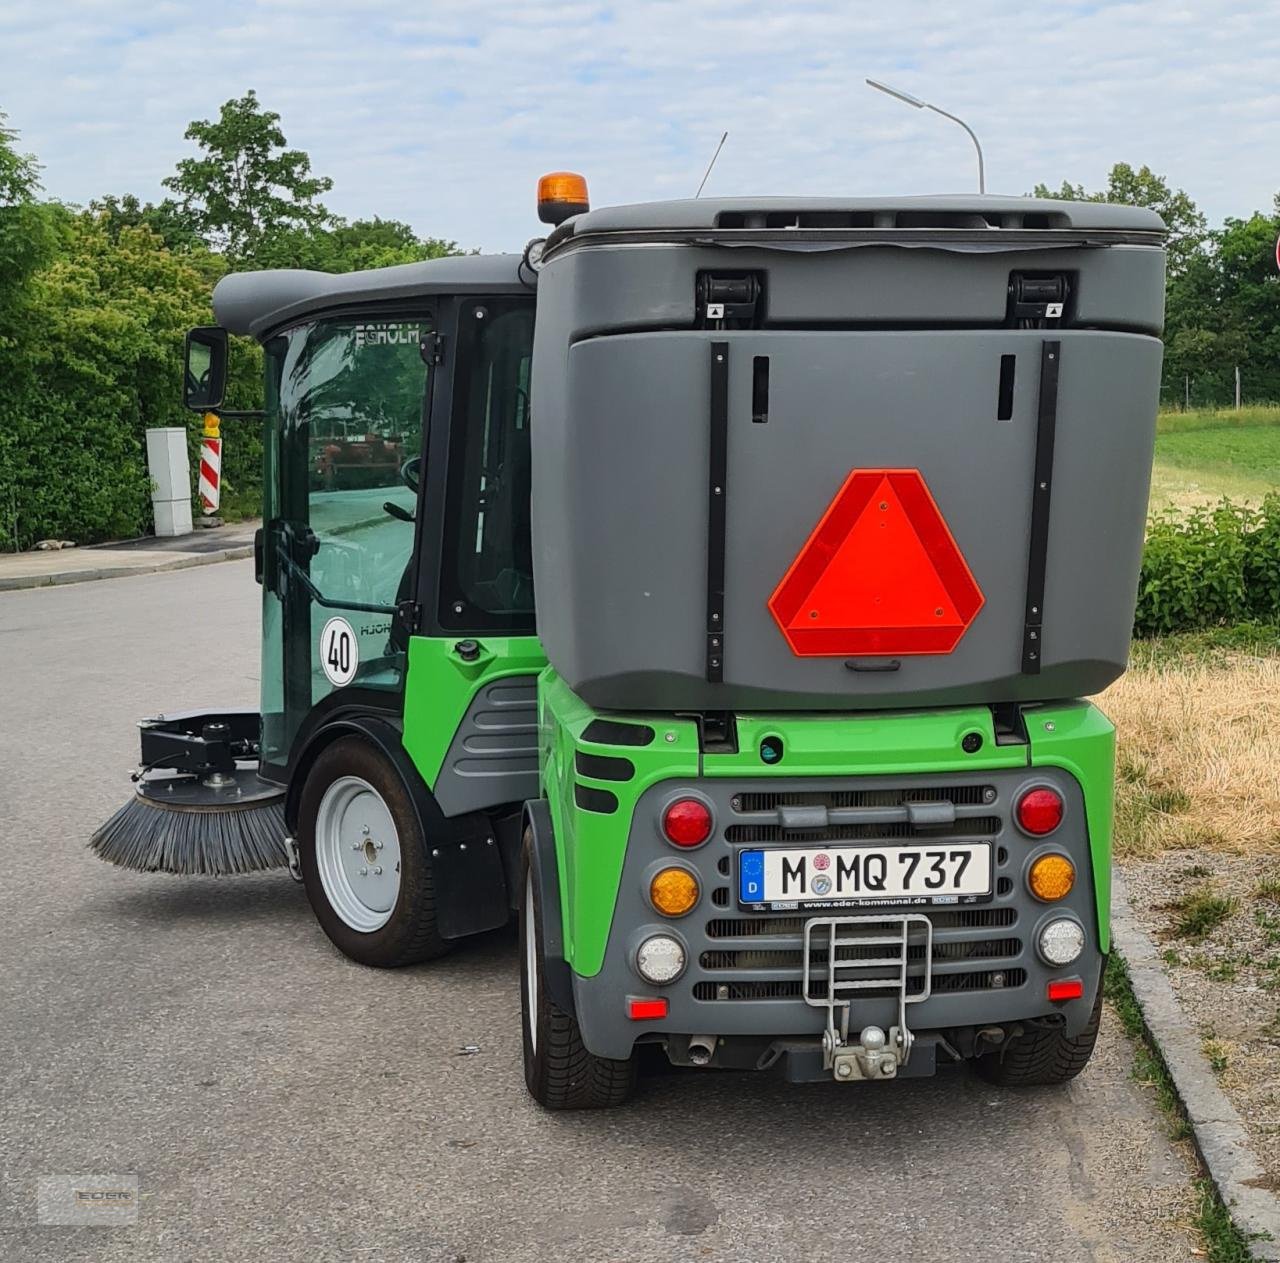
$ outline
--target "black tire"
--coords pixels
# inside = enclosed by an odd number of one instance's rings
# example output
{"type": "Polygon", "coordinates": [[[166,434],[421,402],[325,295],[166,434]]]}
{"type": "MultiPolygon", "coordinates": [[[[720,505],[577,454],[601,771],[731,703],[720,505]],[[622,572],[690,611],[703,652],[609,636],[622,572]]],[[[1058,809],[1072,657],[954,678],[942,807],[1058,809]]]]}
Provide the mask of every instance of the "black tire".
{"type": "Polygon", "coordinates": [[[975,1064],[976,1072],[987,1081],[1000,1086],[1014,1087],[1064,1084],[1075,1078],[1087,1065],[1097,1041],[1102,1009],[1102,989],[1100,984],[1094,1007],[1085,1029],[1078,1036],[1066,1037],[1060,1029],[1039,1030],[1031,1029],[1010,1043],[1006,1049],[977,1057],[975,1064]]]}
{"type": "Polygon", "coordinates": [[[521,861],[520,942],[523,1052],[525,1080],[530,1093],[539,1104],[549,1110],[600,1109],[622,1105],[633,1091],[636,1079],[635,1056],[622,1060],[595,1056],[586,1049],[577,1020],[557,1007],[547,992],[541,956],[542,930],[542,899],[537,867],[531,864],[531,835],[526,829],[521,861]],[[531,954],[535,997],[531,1006],[530,967],[531,954]],[[532,905],[532,927],[528,921],[532,905]]]}
{"type": "Polygon", "coordinates": [[[307,775],[300,798],[297,837],[304,886],[315,915],[326,935],[346,956],[360,964],[381,968],[399,968],[443,955],[451,945],[438,934],[431,861],[412,803],[398,773],[372,744],[355,735],[338,739],[321,752],[307,775]],[[331,905],[320,877],[316,852],[316,819],[322,798],[331,784],[341,776],[359,776],[377,791],[388,808],[400,840],[401,864],[399,893],[389,920],[378,929],[364,933],[347,924],[331,905]]]}

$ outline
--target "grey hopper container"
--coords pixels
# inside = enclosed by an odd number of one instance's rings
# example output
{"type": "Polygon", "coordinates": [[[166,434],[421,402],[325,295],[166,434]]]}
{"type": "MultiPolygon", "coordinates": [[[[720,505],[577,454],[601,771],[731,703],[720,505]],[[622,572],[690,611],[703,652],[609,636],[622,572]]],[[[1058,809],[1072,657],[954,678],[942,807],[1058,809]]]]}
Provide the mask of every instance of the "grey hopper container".
{"type": "Polygon", "coordinates": [[[539,632],[553,667],[589,704],[606,709],[870,709],[1059,698],[1096,693],[1121,673],[1127,656],[1143,537],[1162,356],[1164,258],[1160,218],[1133,208],[997,197],[667,203],[594,211],[570,221],[550,237],[539,282],[533,390],[533,533],[539,632]],[[885,511],[898,548],[880,546],[871,517],[814,544],[834,555],[819,600],[778,591],[842,488],[856,471],[906,471],[921,482],[944,524],[941,533],[910,506],[900,477],[865,512],[885,511]],[[943,535],[949,535],[979,595],[975,601],[948,578],[943,535]]]}

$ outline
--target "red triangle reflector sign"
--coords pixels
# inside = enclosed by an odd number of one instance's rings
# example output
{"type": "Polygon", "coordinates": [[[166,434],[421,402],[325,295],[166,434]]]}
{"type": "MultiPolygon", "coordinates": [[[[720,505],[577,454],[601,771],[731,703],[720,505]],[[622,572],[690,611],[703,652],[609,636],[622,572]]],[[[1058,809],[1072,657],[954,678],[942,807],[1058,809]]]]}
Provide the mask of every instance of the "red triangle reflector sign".
{"type": "Polygon", "coordinates": [[[876,656],[951,653],[983,605],[985,599],[918,469],[852,470],[770,598],[768,606],[795,656],[876,656]]]}

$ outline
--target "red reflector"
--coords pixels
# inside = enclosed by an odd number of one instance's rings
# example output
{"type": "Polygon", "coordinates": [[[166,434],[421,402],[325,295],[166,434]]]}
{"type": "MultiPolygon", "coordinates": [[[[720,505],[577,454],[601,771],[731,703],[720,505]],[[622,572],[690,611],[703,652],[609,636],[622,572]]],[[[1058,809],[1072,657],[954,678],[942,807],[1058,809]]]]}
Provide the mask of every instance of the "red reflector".
{"type": "Polygon", "coordinates": [[[649,1020],[666,1018],[668,1011],[668,1001],[664,998],[628,998],[628,1015],[631,1020],[649,1020]]]}
{"type": "Polygon", "coordinates": [[[951,653],[984,604],[984,598],[919,469],[864,469],[851,472],[768,601],[769,608],[792,652],[798,656],[840,656],[951,653]]]}
{"type": "Polygon", "coordinates": [[[681,799],[671,804],[664,813],[662,821],[663,832],[670,842],[680,847],[693,847],[702,844],[710,835],[712,827],[711,812],[704,803],[696,799],[681,799]]]}
{"type": "Polygon", "coordinates": [[[1064,806],[1061,796],[1051,788],[1041,787],[1030,790],[1019,799],[1016,808],[1018,823],[1024,831],[1035,836],[1044,836],[1055,830],[1062,821],[1064,806]]]}
{"type": "Polygon", "coordinates": [[[1052,980],[1047,985],[1047,998],[1051,1001],[1063,1001],[1081,998],[1083,996],[1084,988],[1082,980],[1078,979],[1052,980]]]}

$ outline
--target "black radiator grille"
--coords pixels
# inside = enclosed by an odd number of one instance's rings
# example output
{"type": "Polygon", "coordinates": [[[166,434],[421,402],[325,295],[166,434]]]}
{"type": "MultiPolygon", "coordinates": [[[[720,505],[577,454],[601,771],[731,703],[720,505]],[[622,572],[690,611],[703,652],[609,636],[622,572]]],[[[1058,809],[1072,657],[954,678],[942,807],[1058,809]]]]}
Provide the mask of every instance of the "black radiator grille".
{"type": "Polygon", "coordinates": [[[1004,971],[981,971],[944,974],[934,974],[932,981],[932,994],[939,994],[983,990],[1007,989],[1024,985],[1027,980],[1027,971],[1021,968],[1012,968],[1004,971]]]}
{"type": "MultiPolygon", "coordinates": [[[[807,918],[799,916],[757,916],[737,918],[714,918],[707,923],[707,935],[711,938],[737,938],[757,936],[801,936],[807,918]]],[[[936,931],[947,929],[970,929],[1013,926],[1018,918],[1017,908],[1009,906],[984,906],[969,908],[945,909],[929,909],[927,913],[936,931]]]]}
{"type": "MultiPolygon", "coordinates": [[[[767,968],[801,968],[803,963],[802,948],[766,948],[720,949],[703,952],[700,957],[700,965],[707,970],[757,970],[767,968]]],[[[1018,938],[956,941],[934,940],[931,960],[936,962],[1017,957],[1022,949],[1022,941],[1018,938]]],[[[855,946],[838,949],[837,961],[853,961],[883,956],[884,948],[855,946]]],[[[908,949],[908,961],[921,961],[924,957],[924,944],[911,944],[908,949]]],[[[812,954],[813,963],[826,963],[828,953],[816,948],[812,954]]]]}
{"type": "Polygon", "coordinates": [[[994,800],[994,788],[982,785],[937,786],[866,789],[846,789],[823,791],[746,791],[733,796],[733,809],[738,812],[770,811],[785,806],[824,806],[830,809],[873,807],[897,807],[912,802],[951,802],[957,806],[980,805],[994,800]]]}
{"type": "Polygon", "coordinates": [[[802,985],[800,981],[767,982],[763,981],[737,981],[721,984],[702,980],[693,986],[693,995],[695,999],[708,1001],[725,1000],[755,1000],[798,999],[802,997],[802,985]]]}
{"type": "Polygon", "coordinates": [[[999,816],[982,815],[960,818],[942,827],[914,825],[906,822],[872,823],[841,823],[818,829],[789,829],[777,824],[730,824],[724,832],[729,843],[763,843],[792,842],[802,844],[815,844],[845,840],[974,837],[993,837],[1002,826],[999,816]]]}
{"type": "MultiPolygon", "coordinates": [[[[802,998],[802,982],[798,980],[735,980],[721,982],[704,980],[693,984],[692,993],[695,999],[705,1001],[792,1000],[802,998]]],[[[1027,982],[1027,972],[1020,967],[1001,971],[983,971],[933,976],[932,994],[1016,988],[1027,982]]],[[[861,992],[859,998],[868,999],[897,995],[894,988],[886,988],[883,992],[872,990],[861,992]]],[[[816,999],[825,994],[825,983],[818,983],[812,991],[816,999]]],[[[918,989],[909,985],[908,994],[918,989]]]]}

